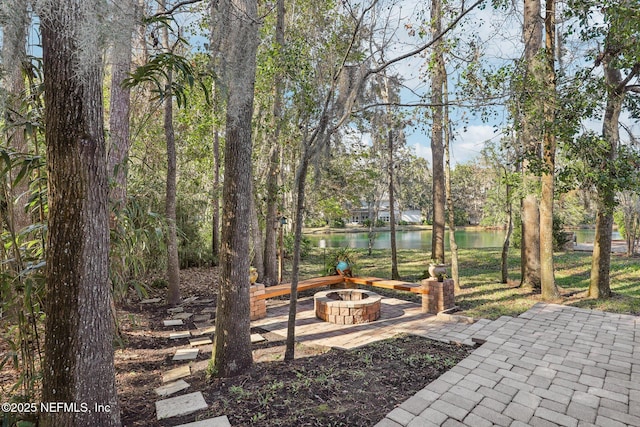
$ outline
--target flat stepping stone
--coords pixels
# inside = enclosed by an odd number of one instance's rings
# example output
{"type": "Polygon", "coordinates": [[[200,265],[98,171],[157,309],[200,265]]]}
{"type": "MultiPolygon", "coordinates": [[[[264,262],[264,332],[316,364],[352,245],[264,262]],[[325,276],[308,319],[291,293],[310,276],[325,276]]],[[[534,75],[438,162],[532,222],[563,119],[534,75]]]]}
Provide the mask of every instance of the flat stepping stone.
{"type": "Polygon", "coordinates": [[[198,296],[194,296],[185,299],[180,303],[183,304],[188,304],[192,303],[197,300],[198,300],[199,297],[198,296]]]}
{"type": "Polygon", "coordinates": [[[175,319],[183,319],[185,320],[189,318],[193,315],[193,313],[181,312],[180,313],[174,314],[172,317],[175,319]]]}
{"type": "Polygon", "coordinates": [[[162,380],[163,383],[169,383],[188,376],[191,375],[191,370],[189,365],[185,365],[168,371],[163,375],[162,380]]]}
{"type": "Polygon", "coordinates": [[[190,341],[190,345],[192,346],[196,346],[203,345],[212,344],[212,340],[208,337],[200,337],[202,338],[191,339],[190,341]]]}
{"type": "Polygon", "coordinates": [[[140,301],[140,304],[152,304],[161,302],[163,300],[160,298],[153,298],[149,299],[145,299],[140,301]]]}
{"type": "Polygon", "coordinates": [[[266,341],[266,340],[262,335],[258,334],[251,334],[251,343],[256,343],[266,341]]]}
{"type": "Polygon", "coordinates": [[[195,348],[196,349],[189,348],[187,349],[178,349],[172,359],[172,360],[176,361],[183,360],[192,360],[197,358],[199,351],[199,349],[195,348]]]}
{"type": "Polygon", "coordinates": [[[179,381],[172,382],[157,388],[154,391],[160,396],[165,397],[188,388],[190,385],[183,380],[177,380],[179,381]]]}
{"type": "Polygon", "coordinates": [[[226,415],[217,417],[205,420],[198,421],[186,424],[182,424],[175,427],[232,427],[226,415]]]}
{"type": "Polygon", "coordinates": [[[184,311],[184,307],[178,306],[176,307],[175,307],[167,309],[167,312],[171,314],[183,312],[184,311]]]}
{"type": "Polygon", "coordinates": [[[183,325],[184,323],[182,319],[170,319],[166,320],[163,320],[164,327],[165,326],[176,326],[183,325]]]}
{"type": "Polygon", "coordinates": [[[198,304],[209,304],[215,301],[214,299],[202,299],[204,300],[200,300],[199,299],[198,304]]]}
{"type": "MultiPolygon", "coordinates": [[[[212,307],[208,307],[201,310],[201,313],[215,313],[216,309],[212,307]]],[[[213,302],[213,300],[210,301],[213,302]]]]}
{"type": "Polygon", "coordinates": [[[179,396],[155,402],[157,418],[159,420],[178,416],[187,415],[209,407],[208,406],[201,392],[196,392],[179,396]]]}
{"type": "Polygon", "coordinates": [[[213,334],[215,331],[215,326],[214,326],[207,324],[196,324],[197,330],[193,331],[193,335],[196,336],[200,336],[208,334],[213,334]]]}
{"type": "Polygon", "coordinates": [[[211,316],[210,314],[199,314],[201,315],[196,315],[193,317],[193,321],[196,322],[206,322],[210,320],[211,316]]]}
{"type": "Polygon", "coordinates": [[[189,331],[184,331],[186,332],[175,332],[170,334],[169,338],[172,339],[180,339],[192,337],[189,331]]]}

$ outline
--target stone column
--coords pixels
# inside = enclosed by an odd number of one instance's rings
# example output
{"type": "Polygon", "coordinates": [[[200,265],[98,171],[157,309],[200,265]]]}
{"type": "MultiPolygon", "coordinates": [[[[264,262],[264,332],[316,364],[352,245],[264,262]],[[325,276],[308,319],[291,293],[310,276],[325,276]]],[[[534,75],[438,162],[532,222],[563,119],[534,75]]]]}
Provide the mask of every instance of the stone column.
{"type": "Polygon", "coordinates": [[[427,313],[436,314],[442,311],[455,307],[454,280],[452,279],[445,279],[440,283],[437,278],[429,278],[422,281],[421,284],[424,290],[428,292],[422,296],[422,312],[427,313]]]}
{"type": "Polygon", "coordinates": [[[257,320],[266,317],[266,299],[258,299],[259,295],[265,295],[265,285],[256,283],[250,286],[250,320],[257,320]]]}

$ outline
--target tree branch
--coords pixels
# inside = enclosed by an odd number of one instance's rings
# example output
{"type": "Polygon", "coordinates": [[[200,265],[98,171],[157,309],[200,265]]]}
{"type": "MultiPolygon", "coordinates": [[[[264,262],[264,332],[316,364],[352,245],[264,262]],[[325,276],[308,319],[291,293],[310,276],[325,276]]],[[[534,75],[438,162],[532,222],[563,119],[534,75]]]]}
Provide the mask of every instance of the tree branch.
{"type": "Polygon", "coordinates": [[[149,19],[156,18],[164,16],[172,15],[176,10],[184,6],[194,4],[202,1],[204,0],[185,0],[180,2],[175,5],[170,9],[165,11],[159,12],[149,17],[149,19]]]}

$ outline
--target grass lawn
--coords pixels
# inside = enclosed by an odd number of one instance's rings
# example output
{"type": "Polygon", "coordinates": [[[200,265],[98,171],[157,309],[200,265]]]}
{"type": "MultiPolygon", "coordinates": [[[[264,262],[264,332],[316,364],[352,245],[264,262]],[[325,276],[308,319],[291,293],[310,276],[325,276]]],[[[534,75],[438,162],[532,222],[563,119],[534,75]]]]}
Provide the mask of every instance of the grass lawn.
{"type": "MultiPolygon", "coordinates": [[[[457,304],[471,317],[495,319],[503,315],[516,316],[525,311],[541,300],[540,295],[529,289],[517,287],[520,280],[519,250],[511,249],[509,260],[509,284],[500,284],[500,249],[460,249],[459,254],[461,290],[456,299],[457,304]]],[[[556,282],[564,296],[553,302],[557,303],[618,313],[640,315],[640,259],[627,257],[617,254],[612,255],[611,268],[611,287],[614,295],[608,299],[595,299],[585,297],[588,288],[591,263],[591,253],[583,252],[561,252],[554,255],[556,282]]],[[[390,250],[374,250],[371,256],[367,255],[366,250],[357,250],[358,256],[357,275],[367,275],[384,278],[390,278],[391,266],[390,250]]],[[[398,250],[399,271],[403,280],[418,282],[423,277],[429,261],[429,254],[418,250],[398,250]]],[[[322,275],[325,255],[321,249],[313,248],[310,254],[303,262],[301,268],[301,278],[307,278],[322,275]]],[[[330,258],[330,250],[327,250],[326,259],[330,258]]]]}

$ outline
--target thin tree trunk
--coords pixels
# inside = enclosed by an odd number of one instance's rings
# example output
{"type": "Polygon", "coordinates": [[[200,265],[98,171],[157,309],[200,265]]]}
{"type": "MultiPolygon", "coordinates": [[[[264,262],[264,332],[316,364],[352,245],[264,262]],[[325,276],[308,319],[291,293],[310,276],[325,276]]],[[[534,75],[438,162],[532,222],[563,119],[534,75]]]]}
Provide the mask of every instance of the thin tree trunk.
{"type": "Polygon", "coordinates": [[[390,227],[391,249],[391,275],[393,280],[397,280],[401,278],[398,271],[396,236],[395,200],[394,183],[394,171],[393,173],[394,165],[393,154],[394,150],[393,143],[393,134],[392,130],[389,130],[388,135],[388,175],[389,185],[388,190],[389,194],[390,214],[390,227]]]}
{"type": "Polygon", "coordinates": [[[76,0],[64,2],[50,2],[40,15],[41,21],[45,83],[45,117],[49,187],[49,213],[45,275],[47,291],[45,330],[45,363],[43,371],[42,402],[62,402],[86,404],[92,411],[43,411],[38,424],[45,427],[92,425],[121,426],[114,374],[113,323],[111,317],[111,293],[108,274],[109,230],[108,225],[108,188],[103,118],[101,58],[98,40],[77,40],[78,26],[103,25],[92,11],[99,7],[96,1],[76,0]],[[96,404],[109,405],[109,412],[93,411],[96,404]],[[81,51],[81,46],[90,46],[91,51],[81,51]],[[81,65],[76,59],[80,56],[86,59],[81,65]]]}
{"type": "Polygon", "coordinates": [[[258,279],[261,283],[264,276],[264,265],[262,241],[262,234],[259,226],[258,213],[256,207],[256,203],[255,196],[252,196],[250,202],[250,212],[251,238],[253,250],[252,251],[253,257],[252,264],[256,269],[258,273],[258,279]]]}
{"type": "MultiPolygon", "coordinates": [[[[164,130],[166,142],[167,162],[166,194],[165,205],[165,214],[167,222],[167,234],[166,238],[167,252],[167,270],[168,292],[167,298],[170,305],[178,305],[181,299],[180,293],[179,264],[176,217],[177,165],[175,137],[173,122],[173,93],[170,92],[165,94],[164,105],[164,130]]],[[[162,39],[163,47],[168,53],[170,50],[168,28],[164,26],[162,32],[162,39]]],[[[168,72],[167,86],[169,89],[172,85],[172,72],[168,72]]],[[[160,8],[165,9],[165,4],[163,0],[160,8]]]]}
{"type": "MultiPolygon", "coordinates": [[[[433,177],[433,206],[432,259],[440,264],[445,262],[444,240],[445,230],[445,204],[446,196],[443,159],[444,155],[443,132],[443,110],[442,106],[444,76],[442,72],[443,66],[443,54],[441,50],[442,43],[439,39],[433,45],[431,80],[432,121],[432,135],[431,142],[433,177]]],[[[441,26],[442,6],[440,0],[432,0],[431,15],[431,31],[433,35],[441,34],[441,26]]]]}
{"type": "Polygon", "coordinates": [[[443,100],[444,108],[443,117],[444,131],[445,183],[446,199],[448,210],[449,242],[451,254],[451,276],[454,281],[454,288],[455,292],[459,292],[461,287],[459,273],[458,252],[458,248],[455,236],[456,227],[455,222],[455,214],[453,202],[451,183],[451,174],[450,155],[451,139],[449,113],[448,80],[444,63],[445,62],[441,62],[443,78],[443,100]]]}
{"type": "Polygon", "coordinates": [[[219,50],[226,63],[222,71],[224,81],[226,85],[227,102],[225,150],[225,176],[223,190],[222,240],[220,256],[219,298],[216,313],[216,331],[213,348],[213,369],[217,376],[227,377],[242,374],[250,368],[253,362],[250,342],[249,253],[249,234],[250,200],[252,196],[252,121],[258,35],[257,0],[222,0],[212,3],[212,14],[220,16],[221,45],[219,50]]]}
{"type": "MultiPolygon", "coordinates": [[[[611,244],[613,221],[613,213],[615,205],[615,189],[610,185],[598,185],[596,225],[589,291],[589,296],[596,298],[607,298],[611,296],[610,279],[611,244]]],[[[617,156],[619,140],[619,120],[624,98],[624,89],[620,87],[622,80],[621,73],[612,62],[610,57],[603,60],[605,79],[607,86],[607,101],[603,123],[603,137],[608,144],[608,153],[603,161],[612,166],[617,156]]]]}
{"type": "Polygon", "coordinates": [[[219,132],[216,125],[214,132],[214,144],[213,148],[214,164],[214,174],[213,193],[212,208],[213,212],[212,225],[212,260],[214,265],[218,265],[219,261],[220,237],[220,199],[221,195],[220,182],[220,143],[219,132]]]}
{"type": "MultiPolygon", "coordinates": [[[[7,127],[7,132],[10,146],[15,152],[25,154],[29,152],[25,135],[24,119],[20,116],[21,106],[25,84],[23,73],[23,64],[26,59],[26,51],[27,31],[29,20],[27,9],[27,3],[22,0],[8,0],[7,8],[12,11],[12,22],[3,27],[2,61],[5,69],[5,74],[3,79],[4,87],[8,94],[7,107],[3,111],[7,127]]],[[[25,207],[29,199],[28,191],[29,187],[28,175],[11,187],[7,208],[9,212],[8,217],[8,223],[9,231],[15,236],[22,229],[31,223],[30,217],[25,207]]],[[[13,177],[10,170],[9,182],[13,185],[13,177]]]]}
{"type": "MultiPolygon", "coordinates": [[[[267,191],[266,227],[265,234],[264,259],[264,283],[268,286],[278,283],[277,237],[280,225],[278,210],[278,197],[279,187],[278,183],[280,151],[280,135],[282,124],[282,112],[283,84],[282,72],[274,75],[273,134],[266,185],[267,191]]],[[[279,49],[284,48],[284,25],[285,11],[284,0],[277,0],[277,21],[275,34],[276,44],[279,49]]]]}
{"type": "Polygon", "coordinates": [[[506,284],[508,283],[508,257],[511,237],[513,230],[513,211],[511,191],[507,169],[504,168],[506,188],[506,202],[507,224],[507,229],[502,249],[501,258],[501,283],[506,284]]]}
{"type": "Polygon", "coordinates": [[[128,77],[131,70],[132,58],[132,48],[135,17],[133,12],[137,7],[136,1],[128,0],[126,4],[117,9],[122,12],[119,17],[119,22],[123,29],[121,37],[113,47],[111,88],[109,114],[109,123],[110,131],[107,162],[107,171],[113,181],[109,188],[110,201],[119,211],[126,205],[127,191],[128,157],[130,146],[130,125],[129,121],[130,107],[130,87],[122,87],[123,80],[128,77]]]}
{"type": "Polygon", "coordinates": [[[291,287],[287,327],[286,348],[284,357],[285,361],[290,361],[294,360],[295,354],[295,326],[297,307],[299,272],[300,257],[305,194],[306,176],[308,168],[309,158],[308,150],[305,144],[303,150],[302,157],[298,171],[296,175],[296,190],[297,196],[296,200],[294,242],[291,287]]]}
{"type": "Polygon", "coordinates": [[[540,239],[541,289],[542,299],[546,301],[557,299],[560,294],[555,282],[554,273],[553,250],[553,214],[555,158],[556,147],[555,128],[555,111],[556,107],[555,100],[556,95],[555,76],[555,0],[546,0],[545,21],[545,53],[546,57],[545,78],[546,94],[544,101],[544,117],[545,121],[543,143],[543,160],[545,167],[541,179],[542,185],[540,207],[540,239]]]}

